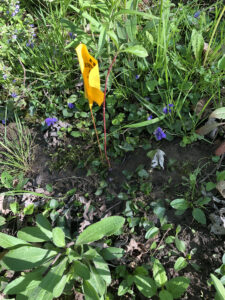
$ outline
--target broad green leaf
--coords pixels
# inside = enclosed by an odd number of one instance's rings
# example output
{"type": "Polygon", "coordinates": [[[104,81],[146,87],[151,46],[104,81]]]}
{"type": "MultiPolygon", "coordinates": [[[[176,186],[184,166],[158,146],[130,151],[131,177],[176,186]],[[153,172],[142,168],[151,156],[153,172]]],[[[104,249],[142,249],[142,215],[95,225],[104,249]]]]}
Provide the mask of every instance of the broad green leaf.
{"type": "Polygon", "coordinates": [[[14,214],[18,213],[19,209],[19,205],[18,202],[14,201],[16,202],[10,203],[10,208],[13,213],[14,214]]]}
{"type": "Polygon", "coordinates": [[[107,31],[107,34],[111,39],[114,43],[116,46],[118,50],[119,47],[119,43],[118,38],[115,32],[111,30],[107,31]]]}
{"type": "Polygon", "coordinates": [[[209,118],[224,119],[225,119],[225,107],[220,107],[222,108],[219,108],[215,110],[210,114],[209,118]]]}
{"type": "Polygon", "coordinates": [[[100,300],[100,299],[95,289],[91,284],[90,282],[86,281],[84,281],[83,284],[83,292],[85,296],[85,300],[100,300]]]}
{"type": "Polygon", "coordinates": [[[55,266],[53,266],[38,286],[34,289],[30,298],[30,299],[47,300],[52,300],[53,298],[53,291],[60,281],[66,268],[68,258],[65,258],[55,266]]]}
{"type": "Polygon", "coordinates": [[[140,122],[138,123],[127,125],[124,126],[124,128],[138,128],[150,125],[158,122],[164,119],[165,117],[165,115],[163,115],[163,116],[152,119],[152,120],[140,122]]]}
{"type": "Polygon", "coordinates": [[[89,22],[90,20],[90,23],[94,25],[99,32],[99,30],[101,25],[100,24],[97,20],[88,14],[87,11],[85,11],[82,13],[82,17],[86,18],[89,22]]]}
{"type": "Polygon", "coordinates": [[[58,247],[65,247],[66,243],[65,242],[65,234],[62,229],[63,228],[57,227],[55,227],[52,231],[53,239],[53,243],[58,247]]]}
{"type": "Polygon", "coordinates": [[[90,271],[88,267],[83,263],[79,261],[74,261],[73,264],[74,270],[74,274],[80,277],[85,280],[88,280],[90,277],[90,271]]]}
{"type": "Polygon", "coordinates": [[[143,17],[143,18],[152,20],[155,19],[159,19],[159,17],[157,17],[151,14],[152,13],[147,13],[141,12],[137,10],[124,9],[120,9],[122,10],[118,10],[120,11],[114,15],[117,16],[125,14],[132,15],[137,15],[143,17]]]}
{"type": "Polygon", "coordinates": [[[105,236],[109,236],[116,233],[123,225],[125,221],[126,220],[122,217],[118,216],[113,216],[104,219],[96,223],[91,225],[84,230],[78,237],[76,243],[76,245],[80,245],[90,243],[98,240],[104,237],[105,236]]]}
{"type": "Polygon", "coordinates": [[[6,249],[9,248],[20,245],[29,245],[29,243],[25,242],[25,241],[9,235],[2,233],[0,233],[0,243],[1,247],[6,249]]]}
{"type": "Polygon", "coordinates": [[[178,250],[184,253],[186,248],[186,245],[184,241],[180,240],[179,239],[176,235],[175,240],[175,244],[178,250]]]}
{"type": "Polygon", "coordinates": [[[109,284],[110,286],[111,280],[111,274],[108,265],[104,260],[101,255],[100,256],[99,254],[94,257],[93,262],[99,275],[104,279],[108,287],[109,284]]]}
{"type": "Polygon", "coordinates": [[[0,217],[0,226],[4,225],[6,222],[5,218],[1,216],[0,217]]]}
{"type": "Polygon", "coordinates": [[[202,209],[198,208],[194,208],[192,212],[192,214],[193,218],[201,224],[204,225],[206,224],[206,218],[205,214],[202,209]]]}
{"type": "Polygon", "coordinates": [[[119,286],[117,293],[118,296],[122,296],[126,294],[129,290],[132,284],[132,282],[131,281],[123,280],[122,281],[119,286]]]}
{"type": "Polygon", "coordinates": [[[119,259],[123,257],[125,251],[123,250],[125,249],[113,247],[107,247],[109,248],[105,248],[101,250],[101,254],[105,260],[110,260],[110,261],[115,259],[119,259]]]}
{"type": "Polygon", "coordinates": [[[189,285],[190,281],[190,279],[183,277],[175,277],[167,282],[166,285],[167,290],[172,294],[174,299],[180,299],[180,298],[184,293],[187,289],[189,285]]]}
{"type": "Polygon", "coordinates": [[[39,214],[36,219],[36,223],[37,225],[45,235],[49,237],[50,240],[52,237],[52,228],[50,223],[46,217],[41,214],[39,214]]]}
{"type": "Polygon", "coordinates": [[[204,46],[204,40],[201,32],[199,32],[195,29],[192,30],[191,41],[192,47],[196,60],[199,61],[201,60],[203,50],[204,46]]]}
{"type": "Polygon", "coordinates": [[[90,272],[90,279],[88,281],[96,290],[100,296],[103,296],[105,294],[106,290],[106,283],[101,276],[100,276],[95,267],[89,264],[90,272]]]}
{"type": "Polygon", "coordinates": [[[24,216],[25,215],[32,215],[34,211],[34,204],[33,203],[28,205],[23,209],[24,216]]]}
{"type": "Polygon", "coordinates": [[[169,235],[171,236],[169,236],[165,239],[165,243],[169,244],[174,242],[175,238],[176,237],[169,235]]]}
{"type": "Polygon", "coordinates": [[[225,53],[220,60],[218,62],[218,69],[223,70],[221,71],[225,71],[225,53]]]}
{"type": "Polygon", "coordinates": [[[48,264],[43,265],[31,272],[27,273],[24,275],[17,278],[9,283],[4,290],[4,294],[6,294],[10,295],[22,293],[24,294],[25,291],[31,290],[38,286],[41,281],[43,278],[42,274],[44,273],[48,266],[49,266],[50,262],[46,263],[48,264]]]}
{"type": "Polygon", "coordinates": [[[125,25],[126,30],[128,37],[129,38],[131,42],[135,42],[134,41],[136,37],[137,31],[137,17],[135,16],[131,17],[130,17],[126,20],[125,25]]]}
{"type": "Polygon", "coordinates": [[[156,295],[157,288],[155,283],[153,279],[148,276],[140,275],[135,275],[134,277],[134,281],[138,289],[144,296],[149,298],[155,295],[156,295]]]}
{"type": "Polygon", "coordinates": [[[100,32],[98,44],[98,53],[97,57],[100,53],[101,55],[101,53],[106,41],[106,32],[107,28],[103,23],[100,30],[100,32]]]}
{"type": "Polygon", "coordinates": [[[160,291],[159,296],[160,300],[173,300],[173,297],[171,293],[165,290],[161,290],[163,291],[160,291]]]}
{"type": "Polygon", "coordinates": [[[8,269],[16,271],[21,271],[33,268],[41,265],[51,258],[57,254],[57,252],[56,251],[52,251],[45,249],[29,246],[21,246],[21,247],[11,250],[3,256],[2,261],[3,263],[7,268],[8,269]]]}
{"type": "Polygon", "coordinates": [[[221,300],[225,300],[225,288],[221,282],[215,275],[211,274],[210,273],[211,278],[213,281],[215,287],[217,291],[219,299],[221,300]]]}
{"type": "Polygon", "coordinates": [[[143,58],[148,56],[148,52],[147,51],[143,46],[139,45],[134,45],[136,46],[131,46],[127,48],[126,48],[120,52],[126,52],[143,58]]]}
{"type": "Polygon", "coordinates": [[[174,209],[181,210],[186,210],[189,206],[189,202],[187,200],[180,198],[182,199],[177,199],[173,200],[170,204],[174,209]]]}
{"type": "Polygon", "coordinates": [[[155,259],[154,263],[153,264],[153,276],[155,281],[157,285],[157,286],[162,287],[167,281],[167,276],[165,270],[163,266],[158,259],[155,259]]]}
{"type": "Polygon", "coordinates": [[[150,228],[148,231],[147,231],[145,235],[145,239],[150,239],[154,237],[158,234],[159,230],[159,228],[155,227],[150,228]]]}
{"type": "Polygon", "coordinates": [[[68,275],[63,275],[63,276],[59,282],[54,288],[53,290],[53,294],[54,298],[56,298],[60,297],[63,292],[63,291],[68,280],[68,275]]]}
{"type": "Polygon", "coordinates": [[[48,236],[47,236],[41,231],[39,227],[23,227],[17,234],[18,238],[19,238],[25,241],[30,242],[41,242],[48,241],[50,240],[48,236]]]}
{"type": "Polygon", "coordinates": [[[174,269],[175,271],[179,271],[187,266],[188,263],[187,262],[185,258],[183,257],[179,257],[176,261],[174,265],[174,269]]]}

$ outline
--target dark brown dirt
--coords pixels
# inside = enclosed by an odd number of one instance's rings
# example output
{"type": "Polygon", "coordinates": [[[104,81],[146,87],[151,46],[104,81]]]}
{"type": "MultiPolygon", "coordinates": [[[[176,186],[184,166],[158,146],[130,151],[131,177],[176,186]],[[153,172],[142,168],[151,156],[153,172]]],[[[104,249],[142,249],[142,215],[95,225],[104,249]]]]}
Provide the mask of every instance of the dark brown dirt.
{"type": "MultiPolygon", "coordinates": [[[[140,184],[136,169],[141,165],[150,174],[146,182],[152,185],[152,190],[148,196],[139,191],[136,192],[136,197],[128,198],[135,203],[141,202],[143,206],[134,217],[146,218],[160,228],[159,218],[152,212],[151,202],[163,202],[166,209],[165,214],[169,223],[173,224],[173,229],[164,237],[162,231],[154,240],[157,244],[161,243],[166,247],[156,251],[150,251],[151,240],[146,242],[145,236],[146,230],[141,227],[135,227],[135,233],[131,236],[129,232],[118,238],[127,240],[126,244],[120,243],[125,250],[133,237],[140,247],[131,253],[126,253],[124,258],[119,263],[127,265],[131,273],[137,265],[151,265],[150,259],[151,255],[159,259],[165,269],[169,279],[179,276],[185,276],[191,280],[190,286],[185,294],[180,300],[214,299],[215,289],[206,285],[211,273],[222,264],[222,256],[225,250],[225,242],[223,237],[213,235],[207,226],[201,226],[201,225],[194,221],[189,210],[182,216],[176,216],[173,210],[168,203],[173,200],[188,193],[190,186],[184,186],[184,177],[188,178],[190,174],[197,168],[201,169],[196,187],[196,197],[199,196],[201,188],[200,180],[206,178],[215,165],[210,160],[216,145],[200,141],[182,148],[179,144],[180,140],[176,138],[173,142],[163,141],[159,143],[153,142],[151,149],[162,149],[166,154],[164,171],[159,168],[151,169],[151,159],[147,157],[147,151],[140,148],[128,155],[119,162],[112,164],[112,169],[106,176],[108,186],[101,196],[95,195],[99,182],[98,176],[86,176],[86,170],[77,169],[74,163],[69,164],[61,170],[55,170],[49,167],[52,165],[51,156],[57,149],[49,150],[41,135],[37,135],[34,150],[34,160],[31,173],[32,184],[37,187],[44,187],[48,184],[52,184],[55,196],[65,193],[70,189],[75,187],[81,196],[88,192],[91,205],[98,207],[104,204],[104,208],[94,215],[94,221],[98,221],[106,212],[112,215],[121,215],[127,201],[122,201],[117,197],[120,192],[125,192],[124,183],[131,183],[140,184]],[[177,224],[182,227],[178,238],[186,242],[186,250],[184,254],[178,251],[174,244],[165,244],[164,241],[167,235],[174,235],[177,224]],[[180,256],[185,256],[195,249],[187,267],[176,273],[173,268],[176,259],[180,256]],[[133,174],[131,179],[127,180],[124,174],[125,170],[133,174]],[[107,193],[114,195],[113,201],[106,202],[107,193]],[[191,264],[199,265],[200,270],[196,271],[191,264]]],[[[112,290],[116,293],[120,281],[116,280],[112,290]]],[[[136,299],[145,299],[137,290],[136,299]]],[[[75,215],[76,225],[83,220],[75,215]]],[[[129,299],[129,296],[119,297],[115,296],[115,299],[129,299]]],[[[213,182],[215,174],[206,179],[213,182]]],[[[206,214],[210,213],[210,205],[206,214]]],[[[207,225],[209,225],[209,221],[207,217],[207,225]]]]}

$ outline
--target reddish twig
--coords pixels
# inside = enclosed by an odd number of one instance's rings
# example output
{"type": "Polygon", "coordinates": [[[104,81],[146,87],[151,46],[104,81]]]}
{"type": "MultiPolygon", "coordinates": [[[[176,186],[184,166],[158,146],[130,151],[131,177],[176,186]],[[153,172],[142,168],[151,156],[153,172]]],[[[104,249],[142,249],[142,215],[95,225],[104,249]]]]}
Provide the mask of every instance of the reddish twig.
{"type": "Polygon", "coordinates": [[[103,107],[103,111],[104,127],[104,145],[105,155],[109,168],[111,168],[110,162],[108,157],[107,154],[107,148],[106,131],[106,127],[105,110],[106,96],[107,86],[109,75],[112,69],[112,67],[116,60],[118,53],[116,53],[110,66],[107,73],[105,83],[104,98],[103,107]]]}
{"type": "Polygon", "coordinates": [[[92,120],[94,127],[95,132],[97,139],[99,150],[102,161],[103,161],[103,155],[101,150],[100,141],[99,143],[99,138],[95,122],[94,115],[93,117],[92,105],[89,105],[91,114],[92,120]]]}

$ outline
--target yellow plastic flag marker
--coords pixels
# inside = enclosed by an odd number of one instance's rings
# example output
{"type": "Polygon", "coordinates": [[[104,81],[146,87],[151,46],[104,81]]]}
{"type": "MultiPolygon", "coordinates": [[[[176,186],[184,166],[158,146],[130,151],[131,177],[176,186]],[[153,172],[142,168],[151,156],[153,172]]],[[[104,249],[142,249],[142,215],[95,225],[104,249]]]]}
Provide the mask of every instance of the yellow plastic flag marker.
{"type": "Polygon", "coordinates": [[[77,54],[80,67],[84,82],[85,97],[88,99],[90,108],[92,108],[93,104],[93,102],[96,102],[100,107],[104,100],[104,93],[101,91],[100,86],[100,80],[98,62],[95,58],[90,55],[87,48],[85,44],[79,44],[76,49],[77,54]]]}

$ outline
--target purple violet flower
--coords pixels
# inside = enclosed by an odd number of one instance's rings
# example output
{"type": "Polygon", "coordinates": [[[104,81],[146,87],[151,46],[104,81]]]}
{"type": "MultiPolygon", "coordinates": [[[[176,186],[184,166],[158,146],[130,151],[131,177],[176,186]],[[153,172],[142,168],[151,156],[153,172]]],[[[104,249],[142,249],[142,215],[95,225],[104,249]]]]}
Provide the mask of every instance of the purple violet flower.
{"type": "Polygon", "coordinates": [[[10,94],[12,95],[11,96],[14,98],[18,97],[16,96],[18,95],[14,92],[10,94]]]}
{"type": "Polygon", "coordinates": [[[149,116],[147,119],[147,120],[151,120],[153,117],[154,116],[150,115],[149,116]]]}
{"type": "Polygon", "coordinates": [[[5,80],[7,79],[7,75],[5,73],[3,76],[4,81],[5,80]]]}
{"type": "Polygon", "coordinates": [[[54,125],[54,123],[55,123],[59,120],[56,118],[47,118],[45,119],[45,123],[46,123],[48,127],[52,125],[54,125]]]}
{"type": "Polygon", "coordinates": [[[154,131],[154,134],[155,136],[158,141],[164,138],[166,138],[166,135],[163,130],[159,127],[154,131]]]}
{"type": "Polygon", "coordinates": [[[27,47],[34,48],[34,44],[33,41],[32,43],[30,39],[28,43],[26,43],[26,45],[27,47]]]}
{"type": "Polygon", "coordinates": [[[68,103],[68,108],[73,109],[75,106],[73,103],[68,103]]]}
{"type": "Polygon", "coordinates": [[[77,35],[71,32],[69,32],[69,35],[71,39],[75,39],[77,35]]]}
{"type": "Polygon", "coordinates": [[[171,109],[174,105],[173,104],[169,104],[167,108],[167,106],[163,108],[163,113],[166,114],[171,113],[172,110],[171,109]],[[168,107],[169,107],[169,108],[168,109],[168,107]]]}
{"type": "Polygon", "coordinates": [[[135,78],[137,81],[140,77],[140,75],[136,75],[135,78]]]}
{"type": "Polygon", "coordinates": [[[200,15],[200,11],[198,11],[194,14],[194,18],[198,18],[200,15]]]}

